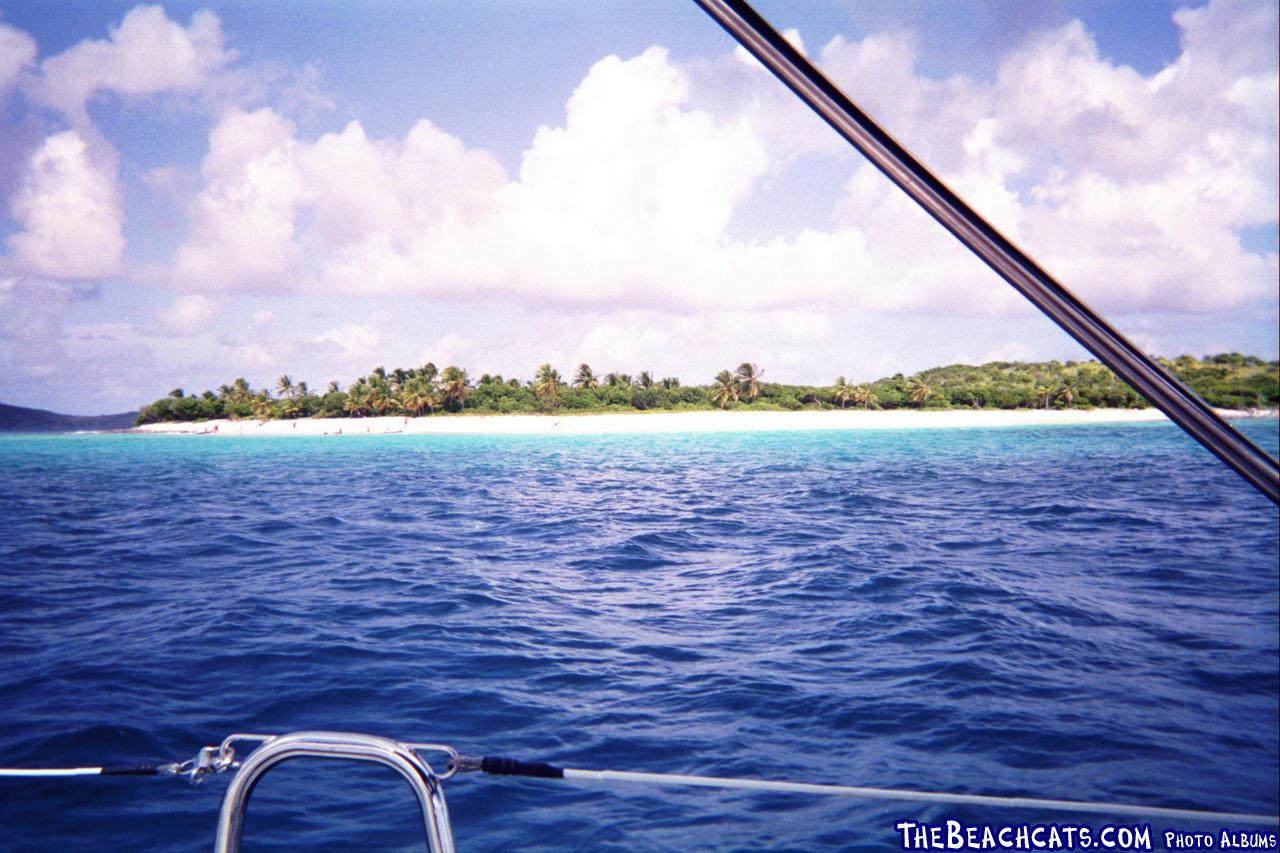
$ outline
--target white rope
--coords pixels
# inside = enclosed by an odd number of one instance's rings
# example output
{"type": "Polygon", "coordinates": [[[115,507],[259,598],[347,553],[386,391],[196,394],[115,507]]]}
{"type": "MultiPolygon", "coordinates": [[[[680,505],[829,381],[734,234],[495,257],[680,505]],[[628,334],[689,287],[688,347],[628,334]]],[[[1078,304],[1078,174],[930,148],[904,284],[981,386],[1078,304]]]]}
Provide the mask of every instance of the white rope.
{"type": "Polygon", "coordinates": [[[586,782],[624,782],[667,785],[677,785],[825,795],[873,799],[900,800],[948,804],[1079,812],[1146,817],[1170,818],[1270,825],[1280,823],[1280,816],[1231,813],[1113,803],[1098,803],[1077,801],[902,790],[836,785],[689,775],[564,768],[564,778],[586,782]]]}
{"type": "MultiPolygon", "coordinates": [[[[1236,823],[1270,825],[1280,823],[1280,816],[1221,812],[1112,803],[920,791],[784,781],[625,771],[563,768],[564,779],[585,782],[615,782],[689,786],[849,797],[856,798],[1076,812],[1176,819],[1224,821],[1236,823]]],[[[101,775],[103,767],[29,769],[0,768],[0,777],[31,778],[67,777],[101,775]]]]}

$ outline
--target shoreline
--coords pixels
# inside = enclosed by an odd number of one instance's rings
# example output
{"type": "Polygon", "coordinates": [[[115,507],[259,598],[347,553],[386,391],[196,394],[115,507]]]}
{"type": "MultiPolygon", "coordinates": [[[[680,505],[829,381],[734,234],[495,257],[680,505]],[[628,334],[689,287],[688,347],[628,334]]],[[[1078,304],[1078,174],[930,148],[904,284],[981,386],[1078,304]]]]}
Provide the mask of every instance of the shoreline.
{"type": "MultiPolygon", "coordinates": [[[[890,410],[759,411],[712,411],[582,414],[463,415],[414,417],[402,416],[280,420],[221,420],[148,424],[123,431],[132,434],[230,437],[253,436],[452,435],[599,435],[656,433],[671,434],[898,429],[936,429],[1138,423],[1168,421],[1167,417],[1155,408],[1143,409],[890,410]]],[[[1276,418],[1277,410],[1217,410],[1227,419],[1276,418]]]]}

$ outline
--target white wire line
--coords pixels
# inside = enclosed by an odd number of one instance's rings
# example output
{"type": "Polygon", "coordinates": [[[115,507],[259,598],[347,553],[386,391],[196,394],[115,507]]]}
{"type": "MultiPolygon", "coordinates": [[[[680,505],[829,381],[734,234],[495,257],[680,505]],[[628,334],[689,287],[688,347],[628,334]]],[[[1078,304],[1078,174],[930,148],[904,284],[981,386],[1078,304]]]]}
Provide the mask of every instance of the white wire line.
{"type": "Polygon", "coordinates": [[[0,768],[0,778],[48,778],[94,776],[152,776],[166,774],[174,775],[185,771],[182,765],[175,763],[161,765],[81,767],[61,768],[0,768]]]}
{"type": "Polygon", "coordinates": [[[564,768],[564,779],[586,782],[619,782],[664,785],[674,785],[822,795],[869,799],[892,800],[1008,808],[1034,809],[1158,818],[1268,825],[1280,824],[1280,817],[1273,815],[1247,814],[1111,803],[918,791],[766,780],[608,770],[591,770],[564,768]]]}
{"type": "MultiPolygon", "coordinates": [[[[589,783],[606,783],[613,782],[700,787],[932,803],[1117,815],[1137,817],[1211,821],[1258,825],[1275,825],[1280,823],[1280,816],[1149,806],[1120,803],[1065,800],[921,791],[800,782],[628,771],[563,768],[563,779],[589,783]]],[[[0,768],[0,778],[51,778],[105,775],[113,775],[105,767],[77,767],[73,768],[0,768]]]]}

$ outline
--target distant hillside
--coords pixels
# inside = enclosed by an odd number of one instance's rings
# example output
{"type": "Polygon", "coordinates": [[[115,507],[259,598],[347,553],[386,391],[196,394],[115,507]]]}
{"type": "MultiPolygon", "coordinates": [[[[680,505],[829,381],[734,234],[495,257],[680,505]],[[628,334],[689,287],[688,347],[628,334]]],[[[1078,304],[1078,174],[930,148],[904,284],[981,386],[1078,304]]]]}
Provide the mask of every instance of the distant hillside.
{"type": "Polygon", "coordinates": [[[132,428],[137,412],[111,414],[96,416],[77,416],[15,406],[0,403],[0,432],[64,432],[86,430],[104,430],[132,428]]]}

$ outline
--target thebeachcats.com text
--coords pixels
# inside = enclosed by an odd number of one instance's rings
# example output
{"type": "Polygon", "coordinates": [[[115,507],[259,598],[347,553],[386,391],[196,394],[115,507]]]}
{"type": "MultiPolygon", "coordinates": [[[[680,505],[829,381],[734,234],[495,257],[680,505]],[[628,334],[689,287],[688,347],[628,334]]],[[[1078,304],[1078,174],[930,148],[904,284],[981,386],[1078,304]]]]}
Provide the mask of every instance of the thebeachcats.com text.
{"type": "Polygon", "coordinates": [[[977,823],[967,824],[957,820],[948,819],[938,825],[906,820],[894,824],[902,849],[911,851],[968,850],[1058,851],[1094,849],[1125,851],[1151,851],[1153,834],[1150,825],[1104,825],[1100,827],[1081,824],[1030,824],[998,825],[977,823]]]}
{"type": "Polygon", "coordinates": [[[1224,828],[1215,832],[1191,832],[1176,830],[1153,831],[1149,824],[1108,824],[1100,826],[1064,823],[1000,825],[964,822],[948,819],[934,825],[905,819],[894,824],[902,849],[910,851],[996,851],[1000,850],[1023,851],[1107,850],[1128,851],[1151,851],[1154,842],[1169,850],[1280,850],[1280,838],[1275,831],[1240,830],[1224,828]]]}

